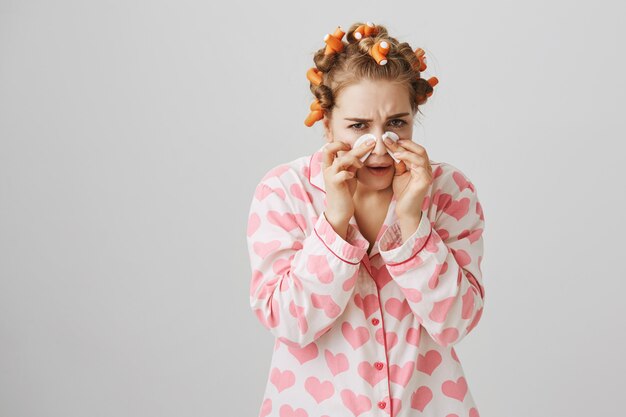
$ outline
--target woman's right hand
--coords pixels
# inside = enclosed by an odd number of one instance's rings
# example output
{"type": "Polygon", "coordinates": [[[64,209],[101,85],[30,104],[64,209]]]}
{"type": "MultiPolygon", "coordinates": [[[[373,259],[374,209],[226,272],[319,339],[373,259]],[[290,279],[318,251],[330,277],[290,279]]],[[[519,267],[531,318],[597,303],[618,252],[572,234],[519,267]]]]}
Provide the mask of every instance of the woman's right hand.
{"type": "Polygon", "coordinates": [[[350,145],[341,141],[334,141],[326,144],[324,148],[324,152],[322,160],[322,168],[325,182],[326,200],[325,216],[333,226],[339,225],[346,226],[355,211],[353,196],[356,190],[357,180],[355,177],[356,171],[364,165],[360,158],[375,146],[375,141],[371,140],[369,144],[367,142],[356,148],[352,149],[350,145]],[[337,155],[339,151],[345,151],[341,156],[337,155]]]}

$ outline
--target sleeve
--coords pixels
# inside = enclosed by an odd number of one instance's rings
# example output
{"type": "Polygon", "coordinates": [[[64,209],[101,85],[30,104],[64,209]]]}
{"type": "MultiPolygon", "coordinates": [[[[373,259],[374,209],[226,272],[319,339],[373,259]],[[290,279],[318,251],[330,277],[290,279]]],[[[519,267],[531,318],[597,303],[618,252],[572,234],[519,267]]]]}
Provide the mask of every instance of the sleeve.
{"type": "Polygon", "coordinates": [[[292,345],[302,347],[312,342],[328,330],[342,313],[354,291],[361,260],[367,250],[369,243],[353,225],[349,225],[346,241],[337,234],[322,212],[315,221],[311,231],[306,233],[305,215],[294,208],[295,204],[289,199],[291,189],[282,185],[279,180],[268,183],[261,181],[257,187],[250,208],[247,232],[247,243],[252,273],[250,285],[250,305],[258,320],[278,339],[292,345]]]}
{"type": "Polygon", "coordinates": [[[422,210],[422,217],[416,231],[402,243],[402,234],[398,223],[391,224],[379,241],[379,250],[392,278],[401,288],[413,313],[435,342],[444,347],[457,343],[477,325],[483,312],[484,290],[480,265],[483,255],[483,243],[484,217],[475,187],[460,171],[455,170],[444,183],[442,190],[436,192],[432,201],[437,207],[436,221],[433,228],[426,212],[422,210]]]}

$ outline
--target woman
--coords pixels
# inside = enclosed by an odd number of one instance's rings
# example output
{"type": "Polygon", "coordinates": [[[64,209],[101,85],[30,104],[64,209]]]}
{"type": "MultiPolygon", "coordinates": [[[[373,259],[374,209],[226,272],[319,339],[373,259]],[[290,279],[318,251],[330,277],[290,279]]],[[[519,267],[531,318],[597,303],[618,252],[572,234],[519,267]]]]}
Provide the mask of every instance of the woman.
{"type": "Polygon", "coordinates": [[[250,305],[258,320],[277,337],[259,417],[379,416],[479,416],[459,359],[453,347],[476,326],[482,314],[484,294],[480,265],[483,253],[484,218],[475,187],[460,170],[448,163],[431,161],[423,147],[411,140],[413,120],[420,105],[430,96],[437,79],[424,80],[419,73],[426,68],[423,52],[389,36],[384,26],[358,23],[351,26],[344,42],[342,28],[325,37],[326,46],[314,55],[315,66],[307,74],[316,100],[305,123],[309,126],[322,119],[327,143],[312,155],[301,157],[269,170],[258,185],[251,203],[247,234],[251,266],[250,305]],[[370,144],[352,145],[366,132],[377,139],[370,144]]]}

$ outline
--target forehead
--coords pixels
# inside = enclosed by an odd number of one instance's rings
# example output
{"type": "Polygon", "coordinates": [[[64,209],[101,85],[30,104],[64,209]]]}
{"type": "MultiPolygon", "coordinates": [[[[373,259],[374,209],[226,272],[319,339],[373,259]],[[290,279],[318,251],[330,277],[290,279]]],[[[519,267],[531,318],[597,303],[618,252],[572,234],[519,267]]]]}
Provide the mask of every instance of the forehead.
{"type": "Polygon", "coordinates": [[[336,100],[336,111],[344,115],[348,115],[356,117],[361,117],[370,116],[377,113],[381,113],[392,114],[404,112],[411,112],[407,87],[401,84],[388,81],[381,81],[363,80],[346,87],[342,90],[336,100]]]}

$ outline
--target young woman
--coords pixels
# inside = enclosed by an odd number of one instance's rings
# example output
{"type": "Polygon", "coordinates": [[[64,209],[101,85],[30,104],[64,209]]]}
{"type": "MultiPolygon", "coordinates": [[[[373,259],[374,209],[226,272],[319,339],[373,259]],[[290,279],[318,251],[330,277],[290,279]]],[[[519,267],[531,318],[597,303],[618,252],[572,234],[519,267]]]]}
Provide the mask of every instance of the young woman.
{"type": "Polygon", "coordinates": [[[452,164],[431,161],[424,147],[412,141],[412,123],[419,107],[432,93],[437,78],[426,80],[419,75],[426,67],[422,48],[416,50],[388,35],[385,26],[356,23],[346,33],[340,28],[325,37],[326,46],[314,55],[315,66],[306,74],[316,99],[305,123],[309,126],[322,119],[327,143],[314,153],[274,167],[258,183],[250,208],[247,235],[251,266],[250,303],[255,316],[276,338],[268,380],[259,413],[260,417],[382,416],[475,417],[479,414],[454,347],[477,325],[483,311],[484,289],[480,265],[483,254],[484,217],[474,184],[452,164]],[[353,146],[363,134],[373,134],[374,141],[353,146]]]}

